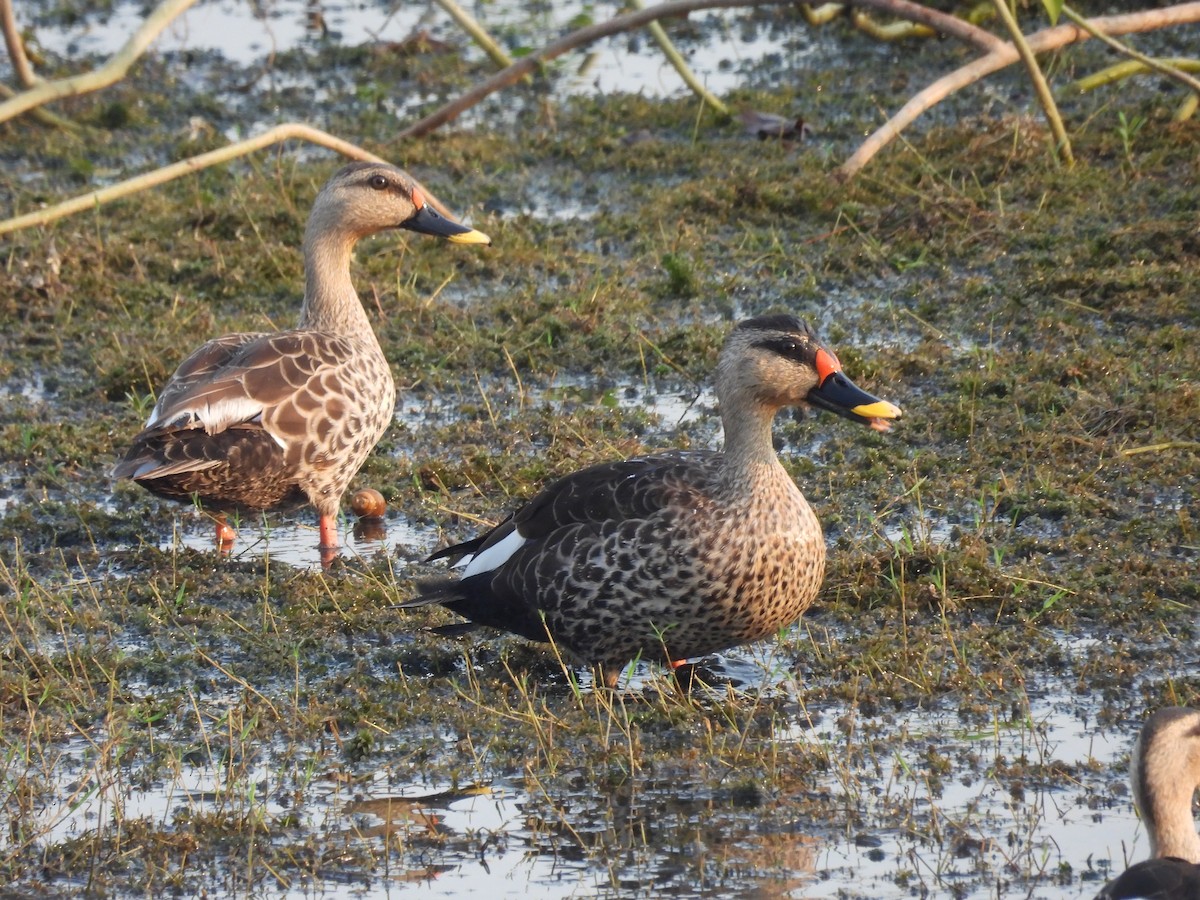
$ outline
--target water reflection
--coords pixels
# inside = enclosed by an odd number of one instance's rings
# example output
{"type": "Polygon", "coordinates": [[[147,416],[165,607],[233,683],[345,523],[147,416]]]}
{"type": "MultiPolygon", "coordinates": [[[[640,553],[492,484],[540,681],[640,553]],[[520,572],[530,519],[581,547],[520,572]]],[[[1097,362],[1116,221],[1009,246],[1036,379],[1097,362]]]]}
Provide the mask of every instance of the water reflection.
{"type": "MultiPolygon", "coordinates": [[[[477,766],[482,779],[460,786],[423,784],[408,762],[358,774],[323,742],[204,750],[182,756],[170,768],[130,766],[92,750],[107,743],[102,730],[61,744],[52,772],[42,773],[40,802],[16,827],[10,811],[0,806],[0,825],[36,842],[112,840],[133,821],[169,833],[203,824],[262,822],[263,840],[286,848],[296,839],[327,849],[305,882],[263,890],[262,897],[306,896],[352,883],[354,896],[375,898],[415,882],[430,896],[592,896],[882,898],[985,892],[990,896],[1061,898],[1091,896],[1098,881],[1147,851],[1127,796],[1114,792],[1110,765],[1127,754],[1131,733],[1096,727],[1065,688],[1045,690],[1015,719],[992,709],[992,718],[966,722],[956,709],[919,709],[870,717],[840,707],[809,718],[796,704],[783,704],[770,729],[746,740],[803,750],[779,756],[785,766],[743,773],[734,757],[692,759],[700,737],[672,756],[624,772],[617,744],[609,773],[582,763],[578,769],[542,770],[532,751],[523,774],[477,766]],[[713,766],[727,765],[727,778],[713,778],[713,766]]],[[[232,697],[200,701],[206,712],[237,705],[232,697]]],[[[395,734],[397,753],[407,745],[403,733],[395,734]]],[[[637,722],[639,700],[626,705],[637,722]]],[[[719,704],[708,719],[720,723],[719,704]]],[[[23,777],[11,764],[7,777],[23,777]]]]}
{"type": "Polygon", "coordinates": [[[342,805],[342,813],[353,818],[356,823],[352,831],[355,836],[363,838],[379,837],[388,839],[397,834],[408,835],[414,826],[429,834],[452,834],[443,821],[444,816],[438,812],[465,798],[490,795],[491,789],[483,784],[470,786],[431,793],[410,795],[391,795],[350,800],[342,805]]]}

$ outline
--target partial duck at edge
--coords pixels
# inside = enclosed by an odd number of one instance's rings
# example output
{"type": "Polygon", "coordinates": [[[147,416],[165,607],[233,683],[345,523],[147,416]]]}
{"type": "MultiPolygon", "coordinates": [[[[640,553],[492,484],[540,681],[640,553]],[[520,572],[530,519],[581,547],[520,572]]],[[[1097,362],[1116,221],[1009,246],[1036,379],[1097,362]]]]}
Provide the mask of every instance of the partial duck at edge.
{"type": "Polygon", "coordinates": [[[1169,707],[1155,712],[1143,725],[1131,756],[1130,777],[1135,805],[1141,816],[1149,840],[1151,858],[1135,864],[1107,885],[1097,896],[1096,900],[1132,900],[1137,897],[1152,900],[1200,900],[1200,838],[1192,812],[1194,795],[1200,787],[1200,709],[1169,707]]]}

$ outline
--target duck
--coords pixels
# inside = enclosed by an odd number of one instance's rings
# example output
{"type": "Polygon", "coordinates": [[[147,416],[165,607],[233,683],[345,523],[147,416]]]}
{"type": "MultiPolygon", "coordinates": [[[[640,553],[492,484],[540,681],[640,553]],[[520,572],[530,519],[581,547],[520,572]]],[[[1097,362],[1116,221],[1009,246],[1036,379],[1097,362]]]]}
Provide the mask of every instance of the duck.
{"type": "Polygon", "coordinates": [[[1150,858],[1134,865],[1112,881],[1096,896],[1096,900],[1127,900],[1131,898],[1153,898],[1157,900],[1200,900],[1200,838],[1192,812],[1193,797],[1200,786],[1200,708],[1168,707],[1151,714],[1142,727],[1131,754],[1130,778],[1135,806],[1144,823],[1150,846],[1150,858]]]}
{"type": "Polygon", "coordinates": [[[111,472],[116,479],[129,479],[158,496],[182,502],[197,502],[217,514],[217,544],[228,545],[235,535],[224,522],[224,513],[284,509],[310,504],[318,512],[321,561],[329,562],[338,548],[337,517],[346,488],[395,415],[396,389],[388,363],[351,279],[352,250],[360,239],[388,229],[405,229],[462,244],[490,244],[490,237],[439,212],[422,186],[407,172],[384,162],[355,162],[335,172],[315,197],[302,242],[306,286],[297,327],[291,330],[231,334],[208,341],[186,358],[162,388],[147,422],[111,472]]]}
{"type": "Polygon", "coordinates": [[[785,407],[824,409],[882,432],[902,414],[898,406],[868,394],[847,378],[837,357],[802,319],[790,314],[769,314],[740,321],[728,334],[716,363],[715,386],[724,433],[724,450],[674,450],[593,465],[556,480],[486,533],[436,552],[429,559],[457,560],[449,574],[414,579],[414,598],[396,605],[411,608],[437,604],[467,620],[431,630],[453,637],[483,626],[504,630],[535,642],[548,642],[597,673],[599,683],[613,690],[630,660],[661,660],[678,671],[688,660],[768,637],[796,620],[814,602],[824,575],[825,545],[818,518],[774,451],[771,432],[774,415],[785,407]]]}

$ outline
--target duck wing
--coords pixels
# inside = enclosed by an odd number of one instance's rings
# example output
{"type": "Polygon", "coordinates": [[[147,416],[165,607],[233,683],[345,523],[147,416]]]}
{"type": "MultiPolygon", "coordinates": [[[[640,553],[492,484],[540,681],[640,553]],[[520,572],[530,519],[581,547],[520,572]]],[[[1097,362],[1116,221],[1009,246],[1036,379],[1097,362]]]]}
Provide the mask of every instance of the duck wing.
{"type": "MultiPolygon", "coordinates": [[[[232,426],[252,422],[267,409],[279,406],[303,392],[317,376],[336,375],[342,361],[351,355],[353,349],[345,339],[317,332],[284,332],[266,334],[232,335],[210,341],[186,359],[164,389],[145,429],[201,427],[211,434],[232,426]]],[[[337,385],[321,385],[335,390],[337,385]]]]}
{"type": "Polygon", "coordinates": [[[342,362],[352,355],[352,346],[345,339],[317,332],[284,332],[260,334],[234,334],[211,340],[187,357],[165,386],[144,429],[134,439],[133,446],[113,471],[114,477],[157,478],[189,471],[199,471],[222,464],[221,441],[202,441],[189,449],[183,448],[183,436],[190,433],[212,437],[234,429],[261,431],[282,452],[307,433],[307,420],[342,391],[342,362]],[[177,450],[167,452],[164,447],[174,444],[177,450]]]}
{"type": "MultiPolygon", "coordinates": [[[[478,624],[504,628],[534,640],[546,640],[546,631],[535,601],[531,602],[524,580],[540,565],[570,568],[565,559],[582,560],[591,547],[616,529],[636,531],[640,524],[670,508],[691,509],[711,503],[699,486],[711,483],[722,456],[712,451],[674,451],[592,466],[555,481],[486,534],[435,553],[430,559],[458,556],[459,579],[440,577],[417,580],[417,597],[399,606],[406,608],[440,603],[478,624]]],[[[470,629],[471,625],[453,625],[434,631],[456,635],[470,629]]]]}
{"type": "MultiPolygon", "coordinates": [[[[572,473],[552,483],[490,530],[470,540],[444,548],[431,555],[427,561],[445,558],[458,559],[456,567],[462,567],[473,573],[490,567],[483,563],[483,555],[501,545],[543,541],[556,532],[577,525],[597,527],[611,522],[643,518],[661,509],[669,502],[679,502],[681,495],[695,491],[694,485],[707,481],[707,470],[716,466],[721,454],[709,451],[670,451],[664,453],[635,457],[623,461],[602,463],[572,473]]],[[[493,551],[492,558],[512,555],[510,551],[493,551]]]]}

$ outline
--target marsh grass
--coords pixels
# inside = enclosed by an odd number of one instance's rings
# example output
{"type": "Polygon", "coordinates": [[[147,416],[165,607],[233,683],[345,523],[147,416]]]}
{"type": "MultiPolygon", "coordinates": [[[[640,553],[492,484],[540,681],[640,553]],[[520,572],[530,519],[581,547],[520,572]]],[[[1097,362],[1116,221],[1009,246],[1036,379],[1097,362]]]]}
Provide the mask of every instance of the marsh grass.
{"type": "MultiPolygon", "coordinates": [[[[1081,165],[1067,173],[1048,165],[1040,126],[1021,116],[941,122],[842,188],[825,175],[881,88],[876,65],[798,74],[794,92],[734,97],[764,110],[808,101],[828,113],[827,143],[788,149],[701,120],[691,102],[618,97],[564,103],[551,123],[537,97],[495,129],[446,133],[403,149],[404,163],[496,240],[493,251],[468,253],[400,233],[364,244],[355,275],[403,392],[400,421],[358,476],[387,497],[391,529],[414,522],[431,544],[340,560],[329,572],[280,562],[268,549],[281,518],[266,519],[264,549],[243,544],[227,559],[174,537],[193,517],[105,474],[173,366],[203,337],[294,322],[300,289],[299,238],[312,197],[335,164],[283,155],[197,176],[126,204],[7,242],[0,262],[0,879],[29,892],[281,894],[349,885],[382,892],[432,880],[476,891],[483,862],[533,894],[764,896],[814,888],[856,897],[946,892],[1049,896],[1084,894],[1135,829],[1117,769],[1144,706],[1195,702],[1197,578],[1197,188],[1195,123],[1173,124],[1154,95],[1126,108],[1137,138],[1125,140],[1104,115],[1074,138],[1081,165]],[[424,554],[496,520],[550,478],[591,463],[670,446],[712,446],[720,434],[707,385],[722,337],[734,318],[783,308],[811,317],[857,383],[905,408],[900,427],[881,436],[828,417],[780,418],[776,446],[822,518],[831,554],[819,604],[795,626],[761,647],[699,662],[690,696],[646,659],[611,693],[551,649],[487,632],[450,642],[425,631],[453,618],[441,610],[397,611],[424,554]],[[1105,832],[1069,847],[1055,837],[1074,823],[1105,832]],[[1059,747],[1075,725],[1098,745],[1059,747]]],[[[23,164],[51,172],[49,183],[0,176],[0,195],[26,208],[80,175],[79,148],[57,133],[21,132],[23,164]]],[[[114,129],[106,153],[178,154],[179,134],[114,129]]],[[[382,147],[395,122],[370,103],[332,112],[382,147]]],[[[144,73],[145,116],[181,114],[144,73]]],[[[220,127],[242,124],[213,94],[202,102],[220,127]]],[[[353,63],[394,74],[409,65],[356,55],[353,63]]],[[[441,60],[437,75],[464,84],[471,74],[441,60]]]]}

